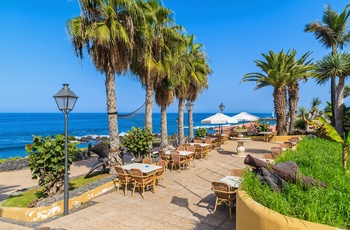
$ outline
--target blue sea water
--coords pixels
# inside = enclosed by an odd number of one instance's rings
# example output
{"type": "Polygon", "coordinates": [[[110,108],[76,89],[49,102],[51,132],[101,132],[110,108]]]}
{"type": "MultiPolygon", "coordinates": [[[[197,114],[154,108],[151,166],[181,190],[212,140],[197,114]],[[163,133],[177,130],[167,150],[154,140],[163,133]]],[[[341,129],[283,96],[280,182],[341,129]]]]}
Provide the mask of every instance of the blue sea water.
{"type": "MultiPolygon", "coordinates": [[[[0,159],[19,156],[23,157],[27,155],[24,148],[26,144],[32,143],[32,135],[53,136],[64,133],[64,117],[62,113],[0,113],[0,159]]],[[[107,113],[75,113],[73,112],[69,114],[68,123],[68,135],[79,137],[93,135],[108,135],[107,113]]],[[[132,116],[127,118],[118,118],[119,133],[126,132],[131,129],[132,126],[139,127],[144,127],[144,113],[137,113],[132,116]]],[[[168,127],[168,134],[171,135],[177,132],[177,127],[176,118],[178,117],[177,113],[167,113],[168,127]]],[[[202,127],[210,127],[201,123],[202,120],[216,113],[194,113],[193,116],[195,128],[202,127]]],[[[160,113],[153,113],[153,133],[160,133],[160,113]]],[[[261,117],[261,118],[270,116],[272,114],[266,113],[251,113],[254,115],[261,117]]],[[[187,124],[187,112],[184,116],[185,131],[185,135],[188,135],[187,124]]],[[[231,116],[238,114],[236,113],[225,113],[226,115],[231,116]]]]}

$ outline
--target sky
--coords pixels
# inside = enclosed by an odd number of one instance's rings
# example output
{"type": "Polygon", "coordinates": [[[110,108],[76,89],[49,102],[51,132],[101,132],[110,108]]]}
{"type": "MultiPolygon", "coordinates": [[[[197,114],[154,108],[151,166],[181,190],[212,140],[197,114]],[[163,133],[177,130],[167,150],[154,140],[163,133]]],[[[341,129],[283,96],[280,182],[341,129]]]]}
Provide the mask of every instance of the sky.
{"type": "MultiPolygon", "coordinates": [[[[273,87],[265,87],[255,91],[255,82],[240,82],[246,73],[261,71],[255,66],[254,60],[263,60],[262,53],[286,51],[294,48],[297,52],[297,59],[310,50],[312,53],[310,57],[316,62],[331,51],[318,42],[313,34],[304,32],[305,25],[316,20],[321,21],[325,4],[330,4],[335,11],[342,12],[348,2],[344,0],[296,0],[286,1],[274,0],[254,1],[220,0],[216,1],[198,0],[162,0],[163,4],[173,11],[176,23],[183,26],[188,34],[194,34],[196,38],[195,42],[203,44],[213,73],[208,77],[209,89],[202,92],[194,103],[194,112],[219,112],[219,104],[224,103],[226,113],[237,113],[242,111],[260,113],[271,113],[273,109],[273,87]]],[[[74,51],[66,31],[66,21],[80,15],[78,0],[24,0],[10,1],[0,0],[0,76],[1,80],[0,101],[0,112],[57,112],[58,109],[53,97],[62,87],[62,83],[68,83],[71,90],[79,97],[73,112],[106,112],[105,75],[98,72],[87,55],[81,60],[75,56],[74,51]]],[[[133,76],[116,76],[117,107],[119,112],[132,112],[144,103],[145,91],[133,76]]],[[[320,109],[324,108],[327,101],[330,101],[329,82],[324,85],[318,85],[311,79],[304,83],[300,83],[300,95],[299,106],[310,108],[311,99],[317,97],[322,101],[320,109]]],[[[177,112],[178,101],[176,101],[168,108],[168,112],[177,112]]],[[[154,103],[154,112],[159,112],[160,108],[154,103]]]]}

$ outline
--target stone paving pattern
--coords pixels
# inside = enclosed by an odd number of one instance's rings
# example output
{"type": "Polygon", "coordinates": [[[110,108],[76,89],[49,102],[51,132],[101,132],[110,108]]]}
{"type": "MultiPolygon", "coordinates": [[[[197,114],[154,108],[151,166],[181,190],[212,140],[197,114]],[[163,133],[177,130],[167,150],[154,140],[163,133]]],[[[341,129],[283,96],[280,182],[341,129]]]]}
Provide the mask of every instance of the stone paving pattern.
{"type": "MultiPolygon", "coordinates": [[[[145,200],[137,191],[133,197],[129,189],[125,197],[122,188],[117,195],[115,190],[93,199],[85,207],[75,211],[71,211],[67,216],[58,216],[40,223],[18,223],[0,219],[0,229],[12,230],[27,229],[82,229],[86,230],[109,229],[188,229],[235,229],[235,214],[230,222],[228,208],[224,205],[218,208],[215,216],[212,215],[215,202],[215,196],[211,189],[211,182],[219,180],[225,176],[230,174],[230,170],[236,168],[244,168],[244,157],[237,156],[236,148],[237,142],[230,139],[227,144],[222,145],[224,150],[219,152],[215,149],[210,152],[209,159],[195,160],[195,167],[191,166],[190,170],[167,170],[164,175],[167,187],[162,186],[164,181],[160,181],[155,194],[151,191],[145,191],[145,200]]],[[[19,170],[11,172],[13,178],[23,178],[14,185],[12,180],[8,180],[6,172],[0,172],[0,189],[14,187],[30,187],[30,170],[19,170]],[[27,178],[27,183],[23,177],[27,178]]],[[[264,153],[271,153],[270,148],[280,144],[257,141],[245,142],[246,153],[262,158],[264,153]]],[[[72,166],[71,175],[84,175],[95,161],[94,160],[82,161],[79,166],[72,166]]]]}

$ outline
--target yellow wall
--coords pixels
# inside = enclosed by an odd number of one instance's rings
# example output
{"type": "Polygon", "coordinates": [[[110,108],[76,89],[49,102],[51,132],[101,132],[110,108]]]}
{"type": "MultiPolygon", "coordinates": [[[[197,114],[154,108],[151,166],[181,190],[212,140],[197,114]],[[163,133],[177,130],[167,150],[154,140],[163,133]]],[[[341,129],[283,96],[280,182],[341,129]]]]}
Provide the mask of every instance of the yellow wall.
{"type": "MultiPolygon", "coordinates": [[[[2,207],[0,205],[0,216],[3,217],[17,220],[21,220],[25,221],[32,222],[42,221],[53,216],[64,213],[64,202],[60,201],[50,206],[45,207],[29,208],[24,208],[2,207]]],[[[115,188],[114,182],[109,182],[97,188],[91,190],[78,197],[76,197],[69,199],[69,209],[73,208],[74,206],[78,206],[85,202],[89,201],[91,199],[115,188]]]]}
{"type": "Polygon", "coordinates": [[[237,193],[236,216],[236,229],[239,230],[306,230],[332,230],[339,229],[334,227],[323,225],[285,216],[278,213],[267,208],[256,202],[243,190],[239,189],[237,193]]]}

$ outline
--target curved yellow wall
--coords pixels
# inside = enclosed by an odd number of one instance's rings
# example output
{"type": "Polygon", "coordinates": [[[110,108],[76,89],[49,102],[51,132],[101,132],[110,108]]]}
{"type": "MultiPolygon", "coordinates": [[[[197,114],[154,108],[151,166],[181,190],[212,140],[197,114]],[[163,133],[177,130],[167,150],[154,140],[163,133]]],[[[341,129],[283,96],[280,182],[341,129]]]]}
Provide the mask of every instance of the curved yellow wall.
{"type": "Polygon", "coordinates": [[[243,190],[238,190],[237,194],[236,215],[236,229],[239,230],[306,230],[334,230],[339,228],[319,224],[294,218],[287,217],[269,209],[256,202],[243,190]]]}
{"type": "MultiPolygon", "coordinates": [[[[45,207],[29,208],[0,207],[0,216],[3,217],[17,220],[21,220],[25,221],[32,222],[42,221],[53,216],[60,214],[64,212],[64,202],[60,201],[50,206],[45,207]]],[[[97,188],[91,190],[78,197],[76,197],[69,199],[69,209],[73,208],[74,206],[78,206],[92,199],[93,198],[98,196],[114,188],[114,182],[112,181],[101,186],[97,188]]]]}

